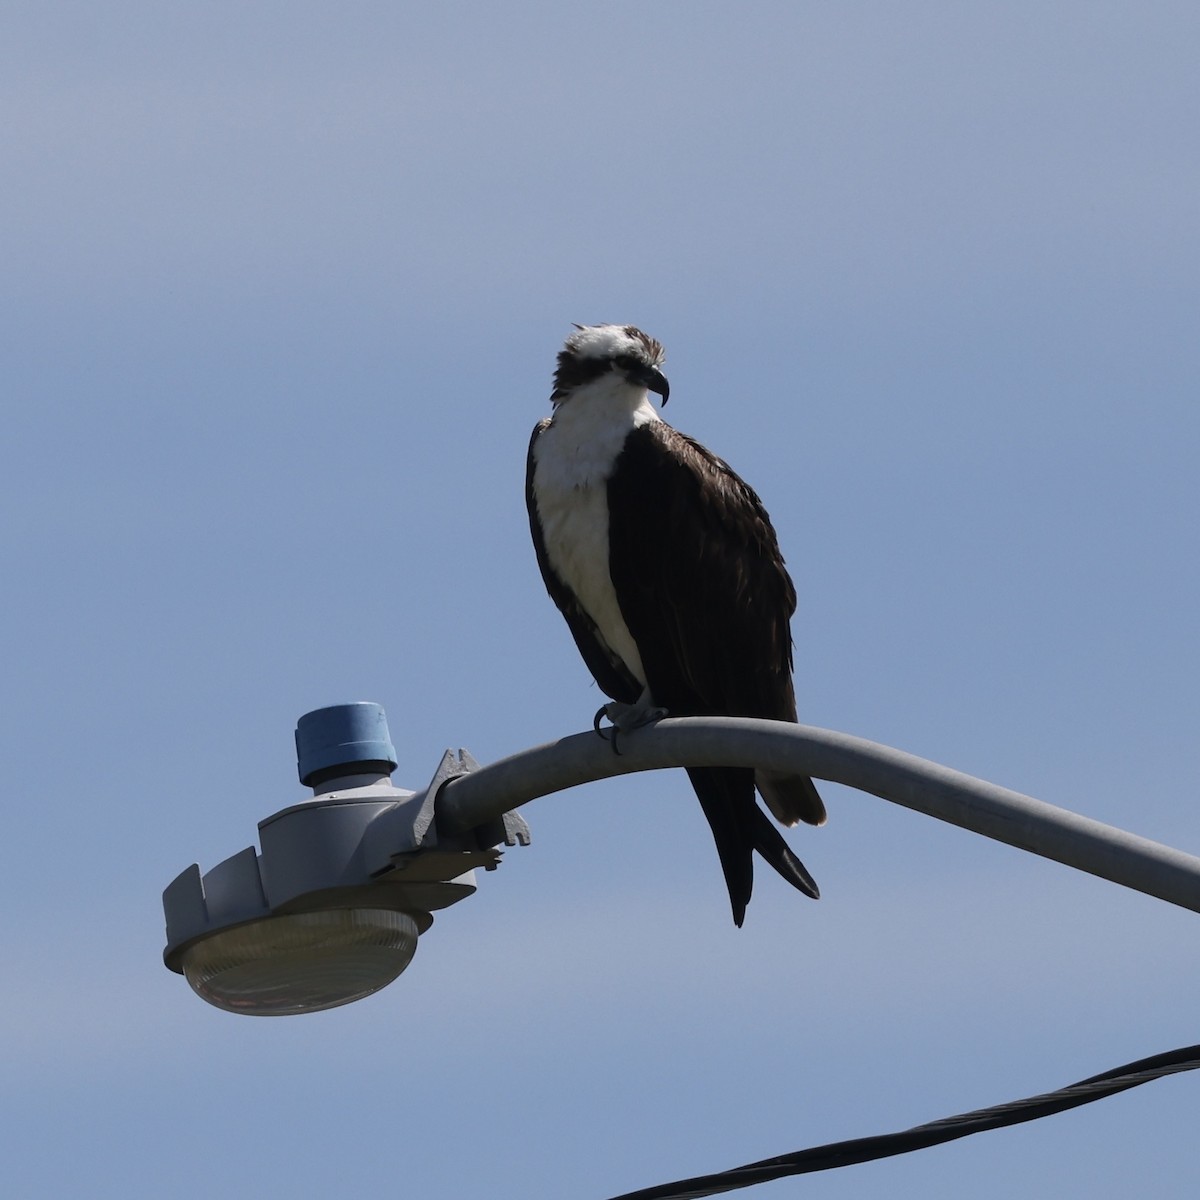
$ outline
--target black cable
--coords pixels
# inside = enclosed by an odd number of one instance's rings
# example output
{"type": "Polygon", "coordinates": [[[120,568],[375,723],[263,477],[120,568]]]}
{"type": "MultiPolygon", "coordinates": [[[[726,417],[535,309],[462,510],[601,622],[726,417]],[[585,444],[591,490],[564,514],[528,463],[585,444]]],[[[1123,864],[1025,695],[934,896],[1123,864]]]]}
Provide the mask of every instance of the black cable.
{"type": "Polygon", "coordinates": [[[1051,1092],[927,1123],[905,1131],[832,1143],[718,1172],[622,1194],[609,1200],[695,1200],[790,1176],[838,1168],[922,1149],[974,1134],[1042,1118],[1110,1096],[1164,1076],[1200,1067],[1200,1044],[1136,1061],[1051,1092]]]}

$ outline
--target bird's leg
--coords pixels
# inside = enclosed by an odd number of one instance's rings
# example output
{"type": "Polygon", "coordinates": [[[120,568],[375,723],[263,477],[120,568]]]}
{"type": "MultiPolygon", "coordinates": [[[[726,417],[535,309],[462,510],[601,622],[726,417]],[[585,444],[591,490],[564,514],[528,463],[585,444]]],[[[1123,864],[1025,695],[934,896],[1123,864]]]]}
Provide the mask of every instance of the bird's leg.
{"type": "Polygon", "coordinates": [[[648,687],[644,687],[637,701],[631,705],[613,701],[601,707],[596,713],[594,719],[594,729],[599,736],[610,740],[614,753],[619,754],[618,735],[658,721],[669,715],[665,708],[654,705],[648,687]],[[612,733],[609,739],[600,722],[607,717],[611,724],[612,733]]]}

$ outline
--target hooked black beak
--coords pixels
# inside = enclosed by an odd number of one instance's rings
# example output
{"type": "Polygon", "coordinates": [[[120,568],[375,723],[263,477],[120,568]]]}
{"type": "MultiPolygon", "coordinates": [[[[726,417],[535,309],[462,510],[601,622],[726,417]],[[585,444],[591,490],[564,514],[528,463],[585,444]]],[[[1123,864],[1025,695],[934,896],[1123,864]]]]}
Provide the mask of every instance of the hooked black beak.
{"type": "Polygon", "coordinates": [[[626,378],[632,383],[638,384],[661,396],[663,407],[667,403],[669,396],[669,384],[665,376],[656,367],[640,366],[628,372],[626,378]]]}

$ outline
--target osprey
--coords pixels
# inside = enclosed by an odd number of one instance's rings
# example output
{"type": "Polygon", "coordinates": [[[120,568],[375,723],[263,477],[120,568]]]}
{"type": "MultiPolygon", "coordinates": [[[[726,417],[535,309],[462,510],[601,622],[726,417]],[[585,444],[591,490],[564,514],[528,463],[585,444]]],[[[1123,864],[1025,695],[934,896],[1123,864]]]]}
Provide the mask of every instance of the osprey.
{"type": "MultiPolygon", "coordinates": [[[[662,345],[632,325],[577,326],[559,354],[551,399],[554,412],[535,427],[528,451],[526,493],[532,535],[545,587],[565,618],[584,661],[602,690],[616,703],[602,709],[621,731],[663,716],[722,715],[796,721],[789,622],[797,600],[768,517],[758,495],[721,459],[665,422],[649,399],[649,391],[669,400],[662,345]]],[[[713,833],[728,888],[735,924],[741,926],[752,890],[754,850],[797,889],[816,899],[817,885],[754,799],[756,786],[773,815],[785,825],[824,823],[826,810],[810,779],[745,768],[688,768],[690,779],[713,833]]]]}

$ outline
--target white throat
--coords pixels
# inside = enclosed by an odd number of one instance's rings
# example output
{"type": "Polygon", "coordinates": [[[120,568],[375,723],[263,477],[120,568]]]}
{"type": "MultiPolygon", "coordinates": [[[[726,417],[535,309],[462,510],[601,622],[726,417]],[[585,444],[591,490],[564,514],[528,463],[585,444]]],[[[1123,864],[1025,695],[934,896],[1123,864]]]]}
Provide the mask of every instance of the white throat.
{"type": "Polygon", "coordinates": [[[610,377],[585,385],[556,406],[550,426],[539,441],[539,463],[548,457],[547,466],[558,487],[568,488],[593,486],[605,483],[628,434],[643,424],[661,420],[645,389],[610,377]]]}
{"type": "Polygon", "coordinates": [[[643,425],[662,420],[645,390],[611,377],[581,387],[557,406],[550,425],[540,435],[534,449],[533,489],[550,566],[575,595],[595,624],[602,638],[643,686],[647,683],[640,655],[622,615],[610,575],[607,484],[628,434],[643,425]]]}

